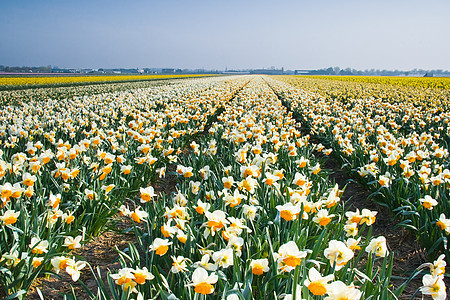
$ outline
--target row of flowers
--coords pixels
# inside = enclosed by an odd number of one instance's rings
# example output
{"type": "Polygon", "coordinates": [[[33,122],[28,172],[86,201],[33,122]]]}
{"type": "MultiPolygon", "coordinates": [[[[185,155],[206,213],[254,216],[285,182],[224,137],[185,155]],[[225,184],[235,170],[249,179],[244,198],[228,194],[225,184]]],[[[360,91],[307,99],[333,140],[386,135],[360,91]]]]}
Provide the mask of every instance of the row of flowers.
{"type": "MultiPolygon", "coordinates": [[[[421,242],[428,250],[429,257],[436,258],[444,252],[448,258],[449,250],[447,242],[450,231],[448,215],[450,210],[449,194],[450,174],[448,157],[449,127],[450,114],[446,111],[442,111],[442,107],[430,108],[430,102],[402,102],[392,94],[392,99],[356,98],[339,101],[328,94],[322,95],[305,90],[309,85],[313,89],[327,89],[327,83],[319,80],[292,78],[283,78],[283,81],[270,80],[270,84],[306,127],[325,145],[333,149],[334,154],[359,182],[369,187],[373,192],[371,198],[390,208],[392,212],[400,218],[400,225],[413,230],[421,242]]],[[[351,91],[353,85],[340,83],[351,91]]],[[[321,151],[325,147],[321,145],[317,150],[321,151]]],[[[377,86],[381,91],[385,86],[377,86]]]]}
{"type": "Polygon", "coordinates": [[[126,198],[137,194],[141,187],[164,173],[166,164],[176,160],[184,144],[189,137],[202,129],[224,100],[230,97],[246,83],[245,79],[197,79],[190,81],[181,81],[155,87],[67,98],[63,101],[43,98],[30,99],[17,105],[4,105],[0,113],[0,269],[0,287],[6,295],[23,297],[38,276],[50,271],[57,273],[64,270],[76,281],[86,264],[75,255],[83,244],[109,226],[126,198]]]}

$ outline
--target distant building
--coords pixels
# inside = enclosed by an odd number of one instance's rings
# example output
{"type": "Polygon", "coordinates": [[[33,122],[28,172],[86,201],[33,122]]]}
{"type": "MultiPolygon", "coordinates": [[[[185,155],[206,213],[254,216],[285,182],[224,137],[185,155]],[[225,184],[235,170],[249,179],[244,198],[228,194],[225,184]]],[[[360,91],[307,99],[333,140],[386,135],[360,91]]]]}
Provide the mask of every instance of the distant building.
{"type": "Polygon", "coordinates": [[[161,69],[161,73],[167,74],[171,74],[175,73],[176,70],[173,68],[163,68],[165,69],[161,69]]]}
{"type": "Polygon", "coordinates": [[[280,69],[256,69],[250,70],[250,73],[252,74],[256,74],[273,75],[280,75],[284,74],[284,68],[280,69]]]}
{"type": "Polygon", "coordinates": [[[295,70],[294,73],[296,75],[305,75],[310,74],[311,70],[295,70]]]}
{"type": "Polygon", "coordinates": [[[222,72],[222,74],[237,75],[246,75],[251,73],[248,71],[237,71],[229,70],[231,71],[226,71],[222,72]]]}

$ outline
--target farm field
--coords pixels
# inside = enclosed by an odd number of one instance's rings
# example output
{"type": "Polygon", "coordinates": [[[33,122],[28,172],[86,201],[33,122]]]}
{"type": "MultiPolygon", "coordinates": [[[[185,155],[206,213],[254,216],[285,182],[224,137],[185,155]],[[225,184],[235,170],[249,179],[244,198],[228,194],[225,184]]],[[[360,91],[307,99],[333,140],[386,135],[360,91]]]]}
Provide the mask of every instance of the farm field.
{"type": "Polygon", "coordinates": [[[227,76],[206,78],[174,79],[158,83],[148,82],[116,83],[87,86],[41,88],[0,92],[0,194],[0,297],[7,299],[151,299],[345,299],[446,299],[446,265],[450,257],[448,239],[450,233],[449,104],[449,82],[443,79],[388,79],[279,76],[227,76]],[[405,230],[405,237],[419,244],[422,261],[399,274],[397,263],[402,252],[374,228],[381,218],[405,230]],[[87,261],[84,250],[104,233],[114,233],[115,241],[126,240],[125,247],[115,247],[111,267],[105,269],[87,261]],[[348,199],[351,183],[367,191],[367,197],[348,199]],[[49,278],[63,283],[64,287],[52,293],[49,278]],[[349,180],[337,182],[333,172],[343,172],[349,180]],[[334,170],[326,167],[331,160],[336,166],[334,170]]]}

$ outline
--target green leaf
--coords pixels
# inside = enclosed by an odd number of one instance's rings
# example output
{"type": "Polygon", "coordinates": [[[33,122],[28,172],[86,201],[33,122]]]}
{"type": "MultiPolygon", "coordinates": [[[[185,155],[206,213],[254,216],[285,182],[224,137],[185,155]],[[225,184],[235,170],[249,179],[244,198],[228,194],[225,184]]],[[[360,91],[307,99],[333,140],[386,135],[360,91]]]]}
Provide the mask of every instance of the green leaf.
{"type": "Polygon", "coordinates": [[[5,298],[5,300],[10,300],[15,299],[17,298],[22,299],[22,297],[20,297],[28,292],[25,290],[19,290],[19,291],[13,294],[12,294],[5,298]]]}

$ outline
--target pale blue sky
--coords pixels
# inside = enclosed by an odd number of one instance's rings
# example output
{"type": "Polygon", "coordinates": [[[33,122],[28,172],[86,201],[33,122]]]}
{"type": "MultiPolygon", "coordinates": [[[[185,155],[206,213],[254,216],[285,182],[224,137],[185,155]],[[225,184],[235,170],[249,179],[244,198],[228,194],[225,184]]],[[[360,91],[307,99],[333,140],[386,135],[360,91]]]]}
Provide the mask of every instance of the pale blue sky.
{"type": "Polygon", "coordinates": [[[414,68],[450,70],[450,0],[413,0],[367,1],[361,0],[307,1],[269,0],[247,1],[227,0],[219,1],[175,0],[145,1],[86,0],[14,1],[0,0],[0,64],[14,66],[56,65],[60,67],[103,68],[124,67],[165,67],[214,69],[280,67],[287,69],[307,69],[334,66],[362,69],[395,69],[408,70],[414,68]]]}

